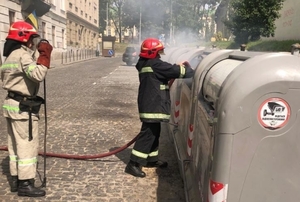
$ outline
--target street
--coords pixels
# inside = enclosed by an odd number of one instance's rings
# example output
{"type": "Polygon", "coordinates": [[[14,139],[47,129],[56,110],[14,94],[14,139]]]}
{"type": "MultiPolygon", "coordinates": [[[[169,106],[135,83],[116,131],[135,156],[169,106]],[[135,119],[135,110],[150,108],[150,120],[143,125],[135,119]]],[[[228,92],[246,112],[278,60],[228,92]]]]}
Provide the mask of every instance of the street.
{"type": "MultiPolygon", "coordinates": [[[[138,134],[141,124],[138,116],[137,105],[138,74],[134,66],[126,66],[118,56],[113,58],[102,57],[82,62],[61,66],[57,66],[49,70],[46,80],[46,88],[48,127],[46,148],[48,152],[64,155],[70,154],[83,155],[95,155],[112,151],[128,143],[138,134]]],[[[162,131],[160,147],[160,154],[162,159],[168,161],[169,167],[165,169],[142,168],[147,174],[146,178],[136,178],[123,172],[129,158],[132,146],[117,154],[102,158],[87,160],[77,160],[65,158],[46,157],[47,172],[46,197],[34,198],[34,201],[89,201],[112,202],[185,202],[184,190],[177,163],[176,154],[169,136],[162,131]]],[[[20,198],[16,193],[11,193],[8,182],[9,172],[7,151],[0,151],[1,172],[0,179],[0,201],[33,201],[33,198],[24,197],[20,198]]],[[[45,119],[44,112],[44,106],[40,112],[41,117],[40,124],[40,151],[44,150],[45,119]]],[[[6,123],[1,113],[0,124],[0,146],[6,146],[6,123]]],[[[38,171],[43,179],[43,156],[39,156],[38,171]]],[[[1,87],[0,93],[1,103],[7,94],[1,87]]],[[[39,95],[44,97],[44,90],[42,82],[39,95]]],[[[37,175],[36,186],[40,186],[41,182],[37,175]]]]}

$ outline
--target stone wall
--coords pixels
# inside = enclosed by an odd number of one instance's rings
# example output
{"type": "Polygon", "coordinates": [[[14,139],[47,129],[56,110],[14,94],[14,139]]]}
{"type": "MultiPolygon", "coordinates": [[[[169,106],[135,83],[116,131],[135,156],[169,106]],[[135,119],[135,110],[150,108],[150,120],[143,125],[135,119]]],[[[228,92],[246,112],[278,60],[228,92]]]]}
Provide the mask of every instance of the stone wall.
{"type": "Polygon", "coordinates": [[[275,33],[275,37],[268,39],[283,40],[300,40],[300,35],[299,31],[300,25],[300,1],[298,0],[285,0],[283,8],[280,12],[281,16],[275,23],[276,27],[275,33]]]}

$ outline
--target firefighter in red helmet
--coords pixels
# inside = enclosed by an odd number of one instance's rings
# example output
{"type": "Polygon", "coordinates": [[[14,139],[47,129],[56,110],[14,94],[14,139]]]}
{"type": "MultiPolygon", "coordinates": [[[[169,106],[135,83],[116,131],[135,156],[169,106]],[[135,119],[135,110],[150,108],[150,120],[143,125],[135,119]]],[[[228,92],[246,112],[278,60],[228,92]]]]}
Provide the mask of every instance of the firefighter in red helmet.
{"type": "Polygon", "coordinates": [[[160,122],[169,122],[170,112],[170,98],[168,81],[177,78],[189,78],[194,75],[194,71],[187,62],[180,64],[172,64],[165,62],[160,59],[160,54],[164,54],[164,46],[157,38],[147,38],[141,45],[140,57],[136,65],[136,68],[139,74],[139,80],[140,82],[138,92],[138,104],[139,116],[142,123],[141,129],[138,136],[131,153],[130,160],[125,169],[125,172],[137,177],[144,177],[147,175],[142,170],[142,166],[147,167],[157,167],[164,168],[168,166],[167,162],[162,161],[158,159],[159,140],[161,129],[160,122]]]}
{"type": "Polygon", "coordinates": [[[50,57],[52,50],[52,46],[46,42],[41,42],[36,46],[40,54],[36,61],[33,57],[35,44],[33,40],[39,36],[35,28],[29,23],[23,21],[19,21],[11,24],[4,46],[3,54],[6,58],[1,67],[1,74],[2,86],[8,93],[3,105],[3,114],[6,119],[7,125],[8,140],[9,166],[11,176],[10,180],[11,192],[18,192],[19,196],[39,197],[45,195],[45,191],[34,186],[34,179],[36,176],[36,168],[39,142],[38,131],[38,123],[39,117],[38,113],[41,105],[43,103],[43,99],[37,96],[40,84],[44,80],[50,65],[50,57]]]}

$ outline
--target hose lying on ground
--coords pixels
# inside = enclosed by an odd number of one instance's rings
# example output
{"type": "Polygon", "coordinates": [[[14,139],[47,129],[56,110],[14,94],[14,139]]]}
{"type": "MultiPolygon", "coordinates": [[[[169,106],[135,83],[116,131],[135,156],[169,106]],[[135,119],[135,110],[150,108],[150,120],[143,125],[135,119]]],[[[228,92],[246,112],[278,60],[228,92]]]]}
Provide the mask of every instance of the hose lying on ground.
{"type": "MultiPolygon", "coordinates": [[[[127,148],[136,141],[136,140],[138,136],[136,136],[129,142],[123,146],[116,149],[112,151],[105,153],[98,154],[92,155],[80,155],[66,154],[62,154],[56,153],[46,152],[46,154],[43,152],[39,152],[39,155],[51,157],[63,158],[68,159],[84,160],[89,159],[93,159],[102,158],[113,155],[122,151],[127,148]]],[[[8,151],[8,150],[7,146],[0,146],[0,150],[4,151],[8,151]]]]}

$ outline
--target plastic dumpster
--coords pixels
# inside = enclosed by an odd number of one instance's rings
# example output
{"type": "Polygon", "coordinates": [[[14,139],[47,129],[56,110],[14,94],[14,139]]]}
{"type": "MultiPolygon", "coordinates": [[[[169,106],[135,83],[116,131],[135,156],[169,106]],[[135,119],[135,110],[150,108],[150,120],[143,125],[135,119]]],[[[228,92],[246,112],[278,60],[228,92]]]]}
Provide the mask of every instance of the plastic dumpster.
{"type": "MultiPolygon", "coordinates": [[[[176,146],[182,148],[178,152],[178,156],[183,156],[182,152],[186,153],[187,146],[185,142],[187,138],[185,131],[186,122],[188,119],[190,113],[189,109],[181,110],[182,114],[181,115],[179,110],[181,106],[181,102],[183,107],[189,107],[189,105],[184,103],[190,103],[190,98],[192,82],[192,78],[187,78],[185,79],[176,79],[173,83],[170,89],[171,107],[171,113],[169,129],[170,131],[171,139],[176,139],[175,143],[180,144],[180,145],[176,146]],[[175,135],[179,129],[183,135],[175,135]],[[182,120],[179,123],[179,118],[182,120]]],[[[172,61],[176,61],[178,64],[184,61],[188,61],[193,69],[195,70],[200,63],[203,59],[205,57],[212,52],[216,50],[210,49],[206,49],[205,47],[201,47],[197,49],[192,48],[186,52],[186,48],[184,51],[176,50],[180,53],[185,52],[181,55],[174,51],[173,55],[169,59],[172,61]]]]}
{"type": "Polygon", "coordinates": [[[165,55],[161,55],[161,60],[166,61],[170,62],[169,61],[170,56],[171,58],[172,53],[180,49],[179,47],[168,47],[164,49],[164,51],[165,55]]]}
{"type": "Polygon", "coordinates": [[[223,50],[213,52],[205,57],[197,67],[189,96],[185,86],[180,89],[180,98],[181,102],[179,107],[178,130],[172,131],[177,152],[180,156],[181,171],[185,184],[187,201],[221,202],[225,201],[234,202],[249,202],[298,201],[300,197],[300,180],[297,176],[300,169],[300,148],[299,144],[300,110],[300,57],[287,53],[275,53],[245,52],[230,50],[223,50]],[[182,141],[182,137],[187,139],[182,141]]]}

